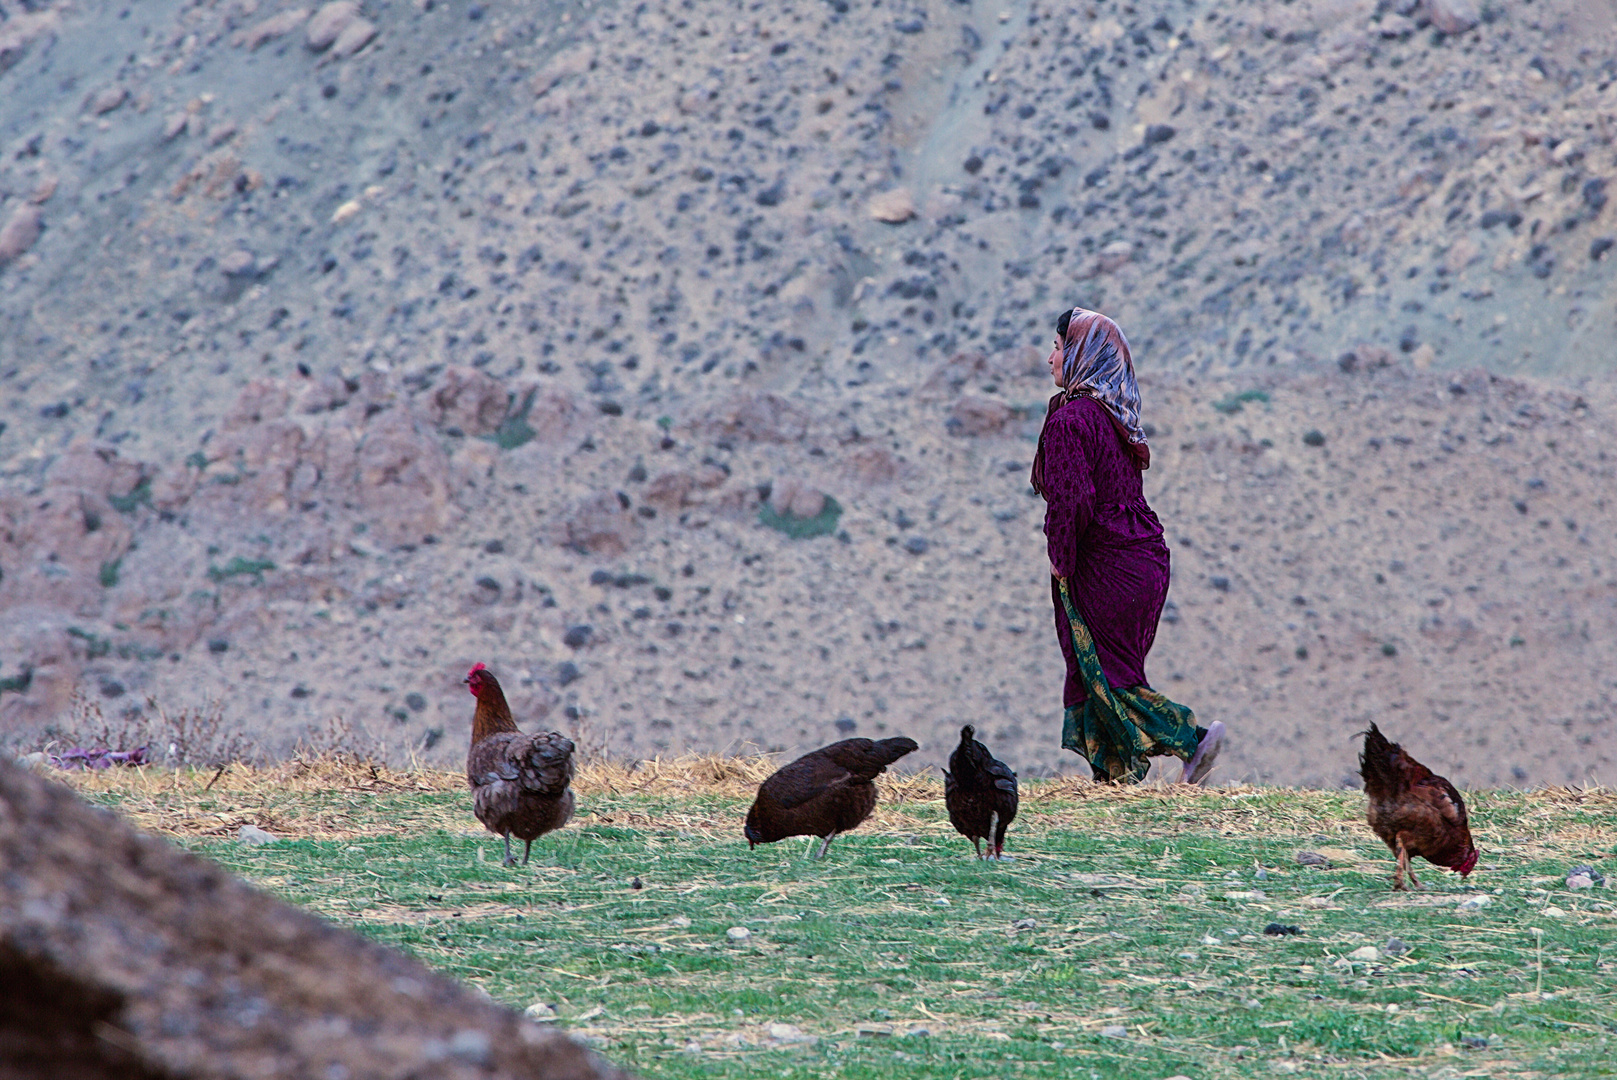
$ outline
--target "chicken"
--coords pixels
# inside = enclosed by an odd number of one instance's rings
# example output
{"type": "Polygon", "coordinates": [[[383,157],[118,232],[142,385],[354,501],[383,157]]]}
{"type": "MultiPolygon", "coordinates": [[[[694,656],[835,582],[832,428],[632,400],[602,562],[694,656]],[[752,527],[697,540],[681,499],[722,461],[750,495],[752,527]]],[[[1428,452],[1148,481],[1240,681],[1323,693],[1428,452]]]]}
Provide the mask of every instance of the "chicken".
{"type": "Polygon", "coordinates": [[[1395,743],[1390,743],[1373,722],[1365,733],[1359,766],[1369,800],[1368,820],[1372,829],[1398,857],[1393,889],[1403,891],[1406,873],[1412,886],[1420,887],[1409,864],[1411,856],[1420,856],[1437,865],[1451,868],[1464,877],[1473,870],[1479,855],[1469,831],[1467,812],[1461,795],[1446,778],[1434,774],[1395,743]]]}
{"type": "Polygon", "coordinates": [[[504,837],[505,845],[504,866],[517,865],[510,846],[513,834],[526,843],[522,864],[527,865],[533,839],[564,826],[574,813],[574,795],[569,786],[574,773],[574,743],[557,733],[525,735],[518,730],[498,681],[482,662],[475,664],[464,681],[478,701],[473,715],[471,745],[467,760],[467,779],[473,795],[475,816],[491,831],[504,837]]]}
{"type": "Polygon", "coordinates": [[[823,841],[815,858],[824,857],[834,836],[854,828],[872,814],[878,798],[873,779],[899,758],[918,749],[916,741],[900,737],[874,741],[864,738],[847,739],[818,749],[777,770],[761,784],[743,829],[750,847],[800,835],[819,836],[823,841]]]}
{"type": "Polygon", "coordinates": [[[1003,845],[1007,827],[1016,816],[1019,800],[1016,775],[1008,766],[994,758],[983,744],[974,739],[974,726],[966,725],[962,728],[960,744],[949,757],[949,769],[944,772],[945,802],[951,823],[957,831],[972,841],[979,857],[985,857],[979,840],[988,841],[988,858],[1003,858],[1003,845]]]}

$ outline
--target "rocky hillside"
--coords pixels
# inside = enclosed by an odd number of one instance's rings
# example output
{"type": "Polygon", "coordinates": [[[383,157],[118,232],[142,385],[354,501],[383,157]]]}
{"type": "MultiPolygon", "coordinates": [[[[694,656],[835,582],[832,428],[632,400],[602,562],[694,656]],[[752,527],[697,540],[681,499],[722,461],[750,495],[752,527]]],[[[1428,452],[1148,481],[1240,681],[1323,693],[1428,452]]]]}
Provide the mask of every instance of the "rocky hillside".
{"type": "Polygon", "coordinates": [[[1028,464],[1047,386],[1040,360],[1055,312],[1076,302],[1108,311],[1130,332],[1156,438],[1148,491],[1175,548],[1174,593],[1149,669],[1156,684],[1235,729],[1228,776],[1334,785],[1352,768],[1351,733],[1372,717],[1470,784],[1611,779],[1617,570],[1612,564],[1611,238],[1611,17],[1565,1],[1473,8],[1461,0],[1247,4],[748,4],[256,3],[51,4],[0,1],[0,724],[19,739],[63,718],[76,690],[113,712],[214,701],[277,749],[334,714],[449,761],[463,749],[469,705],[457,681],[474,659],[491,663],[524,714],[624,756],[737,746],[799,747],[849,732],[914,734],[937,764],[961,721],[976,721],[1023,770],[1058,769],[1059,676],[1028,464]]]}

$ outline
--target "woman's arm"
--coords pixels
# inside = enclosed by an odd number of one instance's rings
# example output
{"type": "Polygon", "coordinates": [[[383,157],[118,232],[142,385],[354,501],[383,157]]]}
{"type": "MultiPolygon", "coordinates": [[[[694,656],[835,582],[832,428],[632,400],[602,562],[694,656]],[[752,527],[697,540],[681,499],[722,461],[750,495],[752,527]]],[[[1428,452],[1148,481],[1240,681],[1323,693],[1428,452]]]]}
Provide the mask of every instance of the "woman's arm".
{"type": "Polygon", "coordinates": [[[1077,571],[1079,544],[1093,517],[1095,495],[1093,467],[1079,434],[1078,425],[1069,421],[1054,423],[1046,433],[1044,472],[1048,496],[1045,528],[1050,566],[1056,577],[1072,577],[1077,571]]]}

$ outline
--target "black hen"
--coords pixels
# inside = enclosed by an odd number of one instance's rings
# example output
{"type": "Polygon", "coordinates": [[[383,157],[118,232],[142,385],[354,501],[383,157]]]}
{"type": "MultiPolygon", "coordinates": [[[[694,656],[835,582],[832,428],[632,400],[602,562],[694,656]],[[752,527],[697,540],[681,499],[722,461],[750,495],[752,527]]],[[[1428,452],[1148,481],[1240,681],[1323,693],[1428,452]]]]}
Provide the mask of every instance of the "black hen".
{"type": "Polygon", "coordinates": [[[1006,829],[1016,815],[1019,803],[1016,775],[1006,764],[994,758],[983,744],[975,740],[973,726],[962,727],[960,744],[949,757],[949,769],[944,774],[945,801],[951,823],[957,831],[972,841],[979,857],[985,857],[980,841],[986,840],[988,844],[987,858],[1002,858],[1006,829]]]}
{"type": "Polygon", "coordinates": [[[760,785],[756,799],[747,816],[744,832],[750,847],[794,836],[809,835],[824,838],[816,857],[824,856],[833,837],[856,827],[871,815],[878,799],[873,779],[899,758],[918,749],[916,741],[901,737],[874,741],[864,738],[848,739],[817,749],[776,771],[760,785]]]}

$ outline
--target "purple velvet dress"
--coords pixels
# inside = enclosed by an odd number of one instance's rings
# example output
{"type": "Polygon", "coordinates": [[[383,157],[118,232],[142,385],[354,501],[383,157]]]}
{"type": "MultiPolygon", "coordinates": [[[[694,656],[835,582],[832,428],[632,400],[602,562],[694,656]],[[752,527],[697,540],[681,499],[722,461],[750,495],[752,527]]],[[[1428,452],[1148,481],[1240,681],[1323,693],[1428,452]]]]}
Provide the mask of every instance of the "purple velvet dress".
{"type": "MultiPolygon", "coordinates": [[[[1105,407],[1089,397],[1078,397],[1057,407],[1044,432],[1044,485],[1047,490],[1046,530],[1050,563],[1067,580],[1079,614],[1093,637],[1099,661],[1110,685],[1116,689],[1148,685],[1143,664],[1153,642],[1169,584],[1169,556],[1161,524],[1144,499],[1141,472],[1133,463],[1105,407]]],[[[1068,620],[1056,584],[1052,578],[1056,630],[1066,664],[1063,704],[1067,707],[1083,704],[1089,696],[1077,662],[1068,620]]]]}

